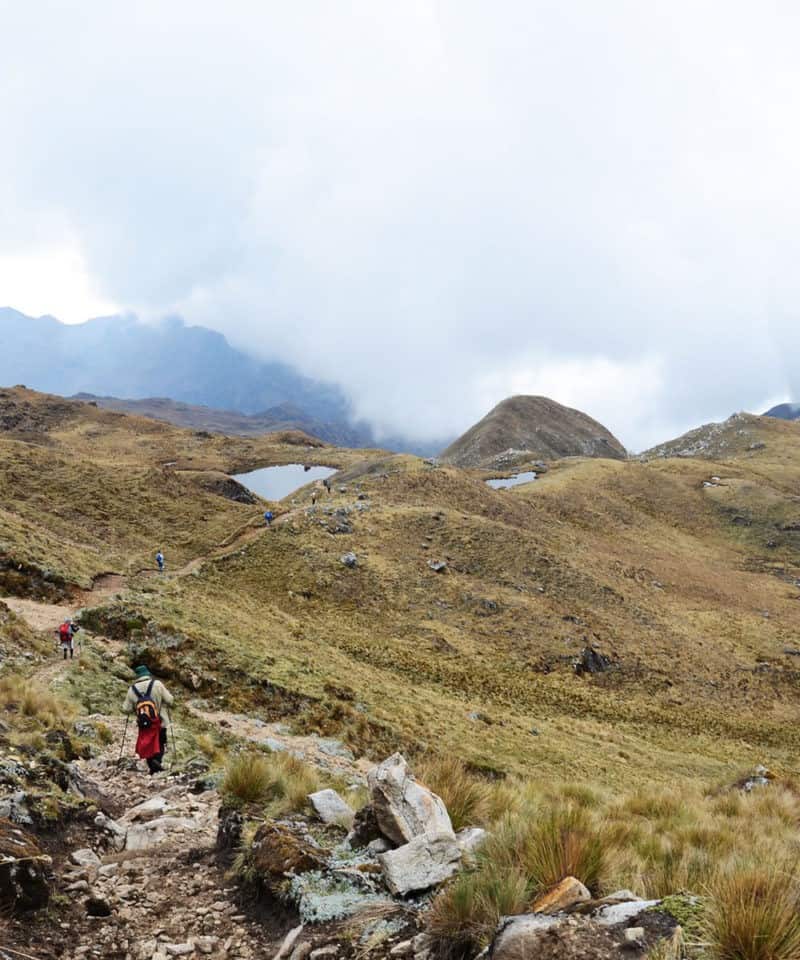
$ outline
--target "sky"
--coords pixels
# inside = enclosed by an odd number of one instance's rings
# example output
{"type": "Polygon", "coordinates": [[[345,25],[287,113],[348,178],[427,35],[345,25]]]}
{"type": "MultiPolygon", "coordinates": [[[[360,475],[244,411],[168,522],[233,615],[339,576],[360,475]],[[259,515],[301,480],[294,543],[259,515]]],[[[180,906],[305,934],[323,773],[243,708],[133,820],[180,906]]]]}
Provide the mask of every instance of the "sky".
{"type": "Polygon", "coordinates": [[[358,413],[381,429],[429,439],[458,433],[512,393],[539,393],[587,411],[637,451],[698,424],[800,396],[800,230],[800,8],[789,2],[582,0],[299,1],[239,0],[0,2],[0,304],[73,322],[120,310],[151,321],[172,313],[221,331],[240,348],[293,363],[306,374],[342,383],[358,413]]]}

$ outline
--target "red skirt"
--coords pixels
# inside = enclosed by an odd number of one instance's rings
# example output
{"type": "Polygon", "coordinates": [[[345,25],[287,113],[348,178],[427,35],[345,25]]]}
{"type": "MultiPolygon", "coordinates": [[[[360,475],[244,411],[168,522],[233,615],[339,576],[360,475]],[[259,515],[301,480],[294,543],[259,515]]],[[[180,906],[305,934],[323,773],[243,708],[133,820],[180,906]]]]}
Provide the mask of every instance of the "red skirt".
{"type": "Polygon", "coordinates": [[[148,729],[139,729],[135,751],[141,759],[147,759],[157,755],[161,752],[160,739],[161,722],[160,718],[156,718],[148,729]]]}

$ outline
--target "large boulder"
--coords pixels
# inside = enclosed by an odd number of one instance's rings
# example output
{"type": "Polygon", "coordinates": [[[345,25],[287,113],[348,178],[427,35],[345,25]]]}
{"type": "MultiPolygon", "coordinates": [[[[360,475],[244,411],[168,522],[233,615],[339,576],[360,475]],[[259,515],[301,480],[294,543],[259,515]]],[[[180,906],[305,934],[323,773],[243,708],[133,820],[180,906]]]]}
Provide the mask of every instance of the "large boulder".
{"type": "Polygon", "coordinates": [[[0,820],[0,907],[25,910],[39,909],[48,903],[50,894],[49,875],[51,860],[41,850],[28,832],[8,820],[0,820]]]}
{"type": "Polygon", "coordinates": [[[372,803],[379,827],[385,836],[398,845],[404,844],[424,834],[448,834],[453,838],[453,829],[444,801],[425,786],[417,782],[410,772],[403,756],[397,752],[368,773],[368,783],[372,797],[372,803]]]}
{"type": "Polygon", "coordinates": [[[378,859],[381,865],[387,885],[394,895],[404,895],[411,892],[425,890],[446,880],[458,871],[461,860],[461,850],[452,832],[445,831],[437,834],[422,834],[396,849],[379,855],[378,859]]]}

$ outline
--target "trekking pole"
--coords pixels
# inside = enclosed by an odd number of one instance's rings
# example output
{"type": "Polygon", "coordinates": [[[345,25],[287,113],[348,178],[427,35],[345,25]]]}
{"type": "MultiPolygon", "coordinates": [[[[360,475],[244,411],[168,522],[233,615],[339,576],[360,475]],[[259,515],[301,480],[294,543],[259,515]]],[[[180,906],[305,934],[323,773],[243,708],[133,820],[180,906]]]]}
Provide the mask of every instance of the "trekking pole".
{"type": "Polygon", "coordinates": [[[118,770],[122,760],[123,753],[124,747],[130,716],[127,716],[126,719],[118,760],[116,766],[117,770],[118,770]]]}

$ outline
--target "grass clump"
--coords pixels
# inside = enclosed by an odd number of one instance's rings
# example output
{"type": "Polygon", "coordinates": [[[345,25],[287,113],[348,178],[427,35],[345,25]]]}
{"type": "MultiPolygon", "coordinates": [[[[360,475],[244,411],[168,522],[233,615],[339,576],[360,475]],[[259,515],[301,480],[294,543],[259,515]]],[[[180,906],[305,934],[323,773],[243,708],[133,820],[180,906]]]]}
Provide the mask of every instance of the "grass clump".
{"type": "Polygon", "coordinates": [[[237,754],[229,761],[220,790],[228,803],[235,805],[262,805],[266,814],[276,816],[291,812],[299,812],[306,807],[308,794],[317,791],[321,785],[318,773],[314,768],[289,754],[279,753],[267,755],[253,750],[237,754]]]}
{"type": "Polygon", "coordinates": [[[710,903],[705,922],[705,934],[716,960],[800,960],[800,899],[796,872],[794,867],[769,866],[746,866],[723,871],[712,885],[710,903]]]}
{"type": "Polygon", "coordinates": [[[76,714],[73,706],[35,681],[16,675],[8,675],[0,679],[0,711],[17,717],[18,724],[29,730],[48,730],[66,727],[76,714]]]}
{"type": "Polygon", "coordinates": [[[469,772],[465,764],[458,757],[429,756],[416,765],[417,778],[442,798],[447,808],[454,829],[459,830],[465,827],[485,824],[488,820],[492,806],[491,798],[492,784],[478,778],[469,772]]]}

